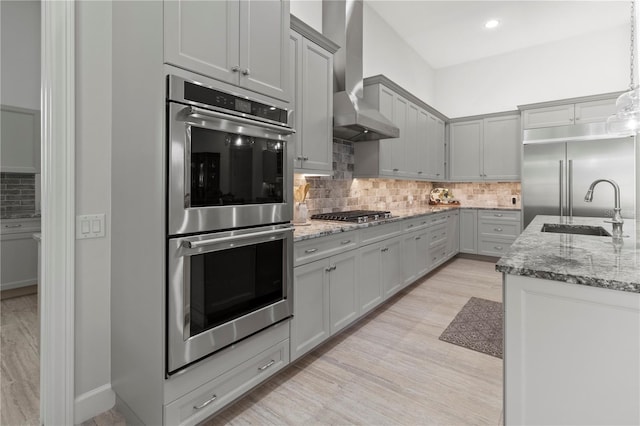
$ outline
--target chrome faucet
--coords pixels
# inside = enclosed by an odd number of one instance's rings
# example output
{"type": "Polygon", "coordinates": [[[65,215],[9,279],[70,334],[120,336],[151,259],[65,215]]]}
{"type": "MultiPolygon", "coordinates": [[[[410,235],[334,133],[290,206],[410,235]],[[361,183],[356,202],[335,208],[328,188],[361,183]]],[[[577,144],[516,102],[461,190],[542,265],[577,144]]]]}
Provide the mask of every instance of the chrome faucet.
{"type": "Polygon", "coordinates": [[[612,235],[614,238],[618,238],[622,237],[622,227],[624,222],[621,215],[620,198],[620,189],[618,185],[615,181],[607,179],[596,179],[590,186],[585,196],[584,201],[587,202],[592,202],[593,198],[593,192],[596,185],[601,182],[605,182],[609,183],[613,186],[614,190],[615,203],[614,208],[614,213],[613,217],[611,221],[604,221],[613,224],[613,230],[612,235]]]}

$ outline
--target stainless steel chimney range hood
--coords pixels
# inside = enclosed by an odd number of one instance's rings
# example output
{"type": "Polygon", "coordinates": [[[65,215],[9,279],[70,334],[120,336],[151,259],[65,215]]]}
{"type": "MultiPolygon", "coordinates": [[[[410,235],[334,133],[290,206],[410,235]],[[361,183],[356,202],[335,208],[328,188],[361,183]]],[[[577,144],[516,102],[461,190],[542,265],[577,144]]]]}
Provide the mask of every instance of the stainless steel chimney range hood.
{"type": "Polygon", "coordinates": [[[334,0],[322,2],[323,18],[323,34],[342,47],[334,55],[334,86],[335,90],[333,102],[334,114],[334,137],[354,141],[364,141],[399,137],[399,129],[376,109],[367,104],[363,96],[363,67],[362,63],[363,41],[363,5],[362,0],[334,0]]]}

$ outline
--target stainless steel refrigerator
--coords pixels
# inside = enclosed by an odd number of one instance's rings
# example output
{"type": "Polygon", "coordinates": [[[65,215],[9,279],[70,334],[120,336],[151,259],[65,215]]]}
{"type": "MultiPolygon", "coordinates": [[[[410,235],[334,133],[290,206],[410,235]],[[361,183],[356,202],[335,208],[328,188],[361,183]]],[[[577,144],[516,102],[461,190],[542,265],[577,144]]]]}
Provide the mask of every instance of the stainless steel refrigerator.
{"type": "Polygon", "coordinates": [[[536,215],[584,216],[597,217],[612,217],[615,199],[613,186],[605,182],[598,184],[594,191],[593,202],[587,203],[584,198],[590,185],[594,180],[603,178],[615,181],[620,187],[622,217],[630,219],[635,217],[635,137],[610,138],[604,135],[600,137],[594,134],[557,136],[553,128],[541,129],[525,130],[524,135],[522,177],[522,194],[523,226],[526,227],[536,215]]]}

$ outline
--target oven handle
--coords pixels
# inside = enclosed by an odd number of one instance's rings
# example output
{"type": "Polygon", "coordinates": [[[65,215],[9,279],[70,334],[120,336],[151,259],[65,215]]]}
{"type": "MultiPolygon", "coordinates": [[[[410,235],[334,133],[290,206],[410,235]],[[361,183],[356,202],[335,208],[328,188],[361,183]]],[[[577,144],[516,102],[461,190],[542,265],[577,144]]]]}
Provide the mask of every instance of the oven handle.
{"type": "Polygon", "coordinates": [[[280,229],[256,232],[247,234],[210,239],[195,241],[186,241],[182,242],[182,246],[186,248],[193,249],[211,245],[216,244],[232,241],[236,241],[250,238],[261,237],[278,234],[285,232],[292,228],[287,228],[283,229],[280,229]]]}
{"type": "Polygon", "coordinates": [[[183,109],[187,116],[195,118],[207,120],[214,119],[227,120],[249,125],[256,127],[266,128],[275,131],[280,134],[287,135],[296,133],[294,129],[275,125],[264,122],[257,122],[253,120],[231,115],[208,110],[192,106],[190,106],[183,109]]]}

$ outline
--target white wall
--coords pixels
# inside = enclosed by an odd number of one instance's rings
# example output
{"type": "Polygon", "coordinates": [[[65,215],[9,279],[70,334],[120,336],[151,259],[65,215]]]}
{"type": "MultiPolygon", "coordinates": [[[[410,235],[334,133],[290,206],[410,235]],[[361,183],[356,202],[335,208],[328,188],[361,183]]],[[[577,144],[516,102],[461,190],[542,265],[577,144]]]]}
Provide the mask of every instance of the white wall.
{"type": "MultiPolygon", "coordinates": [[[[365,2],[363,9],[363,76],[368,77],[380,74],[384,75],[425,102],[433,106],[436,99],[435,92],[435,73],[428,63],[421,58],[412,48],[408,46],[392,28],[365,2]]],[[[322,2],[318,0],[292,0],[290,4],[290,12],[318,31],[322,33],[322,2]]]]}
{"type": "Polygon", "coordinates": [[[290,13],[294,15],[316,30],[317,31],[322,33],[322,0],[290,0],[290,13]]]}
{"type": "Polygon", "coordinates": [[[428,63],[424,60],[400,38],[398,34],[365,2],[364,7],[363,73],[364,77],[381,74],[387,77],[426,103],[436,108],[435,73],[428,63]]]}
{"type": "Polygon", "coordinates": [[[77,240],[75,262],[75,329],[76,333],[75,368],[76,424],[112,407],[115,402],[115,396],[110,387],[111,375],[110,318],[111,170],[111,34],[111,3],[107,1],[76,1],[76,215],[106,213],[106,234],[104,238],[77,240]]]}
{"type": "Polygon", "coordinates": [[[0,5],[0,13],[1,17],[0,26],[0,62],[1,66],[0,103],[9,105],[38,110],[40,109],[40,0],[29,0],[15,1],[1,0],[0,5]]]}
{"type": "Polygon", "coordinates": [[[627,25],[616,28],[558,42],[546,44],[506,54],[436,70],[435,74],[436,100],[434,107],[450,118],[510,110],[514,110],[519,105],[626,90],[629,84],[629,29],[627,25]]]}

